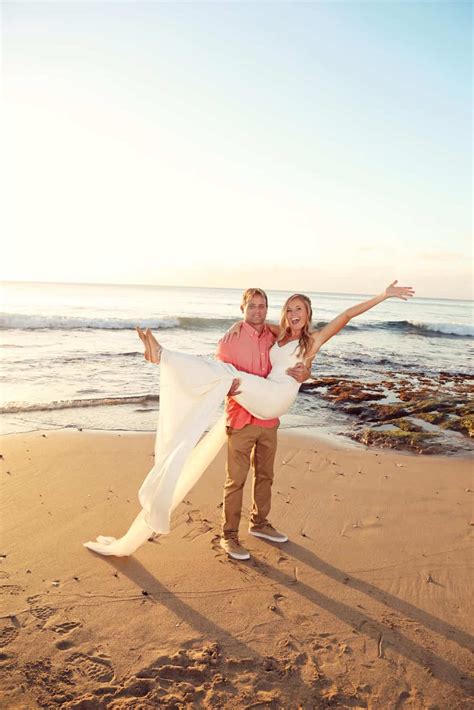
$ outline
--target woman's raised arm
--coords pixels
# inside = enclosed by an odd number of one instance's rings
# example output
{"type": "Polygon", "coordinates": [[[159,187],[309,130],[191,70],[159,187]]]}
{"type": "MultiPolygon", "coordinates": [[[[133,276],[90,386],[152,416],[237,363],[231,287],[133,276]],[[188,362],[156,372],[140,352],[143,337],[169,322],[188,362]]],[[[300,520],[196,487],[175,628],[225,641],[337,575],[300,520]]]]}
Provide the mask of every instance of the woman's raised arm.
{"type": "MultiPolygon", "coordinates": [[[[367,311],[388,298],[395,297],[405,300],[414,295],[414,289],[410,286],[406,286],[402,287],[396,286],[398,280],[394,280],[381,294],[347,309],[318,331],[314,332],[312,338],[314,347],[314,354],[316,354],[321,346],[341,330],[353,318],[367,311]]],[[[313,352],[313,347],[310,351],[313,352]]]]}

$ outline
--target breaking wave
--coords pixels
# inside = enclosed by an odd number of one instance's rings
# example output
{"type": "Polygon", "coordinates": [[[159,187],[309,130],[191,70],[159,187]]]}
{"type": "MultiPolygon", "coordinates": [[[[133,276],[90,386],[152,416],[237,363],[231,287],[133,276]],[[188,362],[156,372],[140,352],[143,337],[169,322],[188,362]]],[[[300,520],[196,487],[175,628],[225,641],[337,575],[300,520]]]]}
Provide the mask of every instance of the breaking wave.
{"type": "Polygon", "coordinates": [[[94,317],[90,318],[54,315],[39,315],[0,313],[0,329],[11,329],[34,330],[40,329],[63,330],[79,330],[86,329],[109,330],[132,330],[138,325],[143,328],[160,329],[170,329],[174,328],[189,329],[201,329],[218,328],[227,329],[238,319],[191,317],[162,317],[141,319],[137,318],[107,318],[94,317]]]}
{"type": "Polygon", "coordinates": [[[5,414],[10,414],[23,412],[44,411],[78,408],[131,404],[142,404],[159,402],[159,395],[134,395],[122,397],[110,397],[83,399],[76,399],[56,401],[48,403],[35,403],[31,404],[21,403],[11,403],[4,406],[0,407],[0,413],[5,414]]]}
{"type": "MultiPolygon", "coordinates": [[[[224,331],[236,322],[237,318],[186,317],[178,316],[147,318],[141,320],[134,318],[122,318],[78,317],[54,315],[47,316],[40,315],[0,313],[0,329],[11,329],[34,330],[40,329],[63,330],[81,330],[85,329],[108,330],[133,330],[137,324],[143,328],[162,329],[205,330],[213,329],[224,331]]],[[[474,326],[469,324],[442,322],[420,322],[407,320],[359,323],[352,321],[344,330],[387,330],[399,333],[416,334],[421,336],[474,337],[474,326]]],[[[328,321],[319,321],[313,324],[315,328],[322,328],[328,321]]]]}

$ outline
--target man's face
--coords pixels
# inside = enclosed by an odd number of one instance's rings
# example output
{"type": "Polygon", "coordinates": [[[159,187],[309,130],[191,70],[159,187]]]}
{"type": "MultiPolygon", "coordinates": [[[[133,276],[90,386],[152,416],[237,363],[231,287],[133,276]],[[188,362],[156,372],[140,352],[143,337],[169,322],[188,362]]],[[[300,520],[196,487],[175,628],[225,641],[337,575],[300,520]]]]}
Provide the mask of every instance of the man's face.
{"type": "Polygon", "coordinates": [[[246,304],[243,308],[243,317],[245,322],[255,327],[261,326],[265,321],[267,313],[267,305],[264,297],[256,293],[246,304]]]}

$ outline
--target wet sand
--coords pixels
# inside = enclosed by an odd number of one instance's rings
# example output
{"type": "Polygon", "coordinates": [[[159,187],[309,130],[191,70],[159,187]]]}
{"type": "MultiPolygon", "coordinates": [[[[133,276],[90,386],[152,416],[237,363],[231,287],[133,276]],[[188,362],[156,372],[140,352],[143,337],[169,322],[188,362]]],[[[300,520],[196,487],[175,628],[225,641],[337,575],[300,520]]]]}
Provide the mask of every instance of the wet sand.
{"type": "Polygon", "coordinates": [[[6,436],[2,438],[0,588],[2,603],[0,634],[1,708],[179,708],[425,708],[441,710],[472,707],[472,567],[472,465],[467,459],[403,454],[356,447],[337,447],[332,441],[282,432],[278,449],[271,521],[291,537],[287,544],[273,544],[247,535],[250,479],[246,487],[240,539],[253,555],[248,562],[229,561],[218,545],[225,455],[223,451],[174,514],[171,534],[146,544],[131,559],[102,558],[83,548],[82,542],[99,534],[122,535],[138,510],[136,491],[152,464],[153,436],[147,434],[52,431],[6,436]]]}

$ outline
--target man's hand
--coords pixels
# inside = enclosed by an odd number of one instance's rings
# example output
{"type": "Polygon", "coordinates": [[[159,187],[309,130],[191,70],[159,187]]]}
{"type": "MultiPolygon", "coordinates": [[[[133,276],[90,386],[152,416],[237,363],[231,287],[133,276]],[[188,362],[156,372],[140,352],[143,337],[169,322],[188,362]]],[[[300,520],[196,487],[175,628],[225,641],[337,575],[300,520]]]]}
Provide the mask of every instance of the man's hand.
{"type": "Polygon", "coordinates": [[[240,379],[233,379],[231,387],[226,395],[230,397],[235,396],[241,393],[241,391],[239,388],[241,383],[240,379]]]}
{"type": "Polygon", "coordinates": [[[294,378],[297,382],[302,383],[309,378],[311,374],[311,370],[309,368],[305,367],[303,363],[299,363],[293,367],[286,370],[286,374],[294,378]]]}

